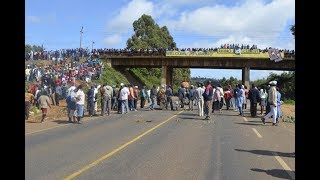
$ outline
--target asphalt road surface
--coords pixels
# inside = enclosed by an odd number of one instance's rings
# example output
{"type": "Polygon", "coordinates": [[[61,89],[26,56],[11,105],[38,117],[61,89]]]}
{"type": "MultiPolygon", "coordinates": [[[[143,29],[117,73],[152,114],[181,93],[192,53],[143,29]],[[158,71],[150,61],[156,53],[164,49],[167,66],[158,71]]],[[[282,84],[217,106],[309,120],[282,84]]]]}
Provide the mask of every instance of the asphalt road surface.
{"type": "Polygon", "coordinates": [[[197,116],[197,110],[191,111],[150,110],[146,109],[125,114],[114,114],[85,121],[81,124],[73,124],[26,135],[25,140],[25,179],[31,180],[44,179],[89,179],[142,180],[146,179],[183,180],[193,179],[202,180],[226,180],[239,179],[243,180],[268,179],[295,179],[295,134],[294,127],[281,125],[277,126],[271,126],[271,118],[264,126],[259,118],[251,118],[247,109],[243,118],[232,110],[223,110],[222,113],[216,112],[212,115],[210,120],[206,120],[202,117],[197,116]]]}

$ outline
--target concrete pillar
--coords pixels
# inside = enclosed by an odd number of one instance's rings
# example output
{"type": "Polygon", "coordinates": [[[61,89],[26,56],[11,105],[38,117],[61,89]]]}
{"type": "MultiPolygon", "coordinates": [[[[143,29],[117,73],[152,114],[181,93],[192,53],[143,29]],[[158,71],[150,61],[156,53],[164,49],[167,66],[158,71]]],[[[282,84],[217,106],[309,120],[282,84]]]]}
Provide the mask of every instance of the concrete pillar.
{"type": "Polygon", "coordinates": [[[162,66],[161,82],[161,85],[166,85],[166,83],[167,77],[166,79],[167,75],[167,66],[163,65],[162,66]]]}
{"type": "Polygon", "coordinates": [[[247,86],[248,90],[250,87],[250,67],[246,67],[242,68],[242,84],[246,86],[247,86]]]}
{"type": "Polygon", "coordinates": [[[166,78],[166,85],[172,85],[173,83],[173,68],[170,66],[167,67],[166,78]]]}
{"type": "Polygon", "coordinates": [[[171,84],[171,86],[173,82],[172,77],[173,72],[173,68],[169,66],[163,65],[162,68],[161,83],[162,84],[167,85],[171,84]]]}

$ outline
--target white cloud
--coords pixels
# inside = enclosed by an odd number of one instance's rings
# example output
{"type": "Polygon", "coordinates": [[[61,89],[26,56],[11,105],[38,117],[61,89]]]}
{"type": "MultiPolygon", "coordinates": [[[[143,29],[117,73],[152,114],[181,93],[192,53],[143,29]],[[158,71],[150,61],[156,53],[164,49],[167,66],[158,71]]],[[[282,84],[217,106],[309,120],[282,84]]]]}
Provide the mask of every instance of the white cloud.
{"type": "Polygon", "coordinates": [[[37,16],[27,16],[27,21],[31,22],[32,23],[40,23],[41,21],[39,17],[37,16]]]}
{"type": "Polygon", "coordinates": [[[225,41],[234,41],[231,43],[241,43],[245,41],[252,44],[258,44],[259,47],[264,46],[273,46],[277,44],[276,39],[279,38],[285,41],[291,41],[290,45],[295,43],[290,33],[286,35],[282,34],[286,26],[288,21],[294,19],[295,8],[295,4],[294,0],[275,0],[268,4],[266,4],[260,0],[248,0],[238,6],[229,7],[221,5],[207,6],[190,11],[181,12],[178,20],[172,20],[167,22],[169,29],[177,34],[181,34],[188,33],[192,36],[199,39],[219,39],[215,44],[228,43],[225,41]]]}
{"type": "Polygon", "coordinates": [[[132,23],[139,18],[144,14],[147,14],[152,16],[154,12],[154,5],[153,3],[146,0],[133,0],[126,5],[128,6],[123,7],[120,11],[118,15],[111,20],[107,27],[108,30],[114,32],[126,32],[130,29],[132,29],[132,23]]]}
{"type": "Polygon", "coordinates": [[[112,47],[120,43],[122,39],[120,35],[118,34],[113,34],[115,35],[111,35],[107,37],[104,39],[104,43],[109,46],[112,47]]]}

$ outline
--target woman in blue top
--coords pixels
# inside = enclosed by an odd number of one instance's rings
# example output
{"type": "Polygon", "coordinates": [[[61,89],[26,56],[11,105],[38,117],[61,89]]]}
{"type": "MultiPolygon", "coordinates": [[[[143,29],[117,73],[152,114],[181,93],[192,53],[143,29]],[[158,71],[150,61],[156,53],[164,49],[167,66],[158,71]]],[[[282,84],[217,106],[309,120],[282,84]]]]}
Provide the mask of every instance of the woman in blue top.
{"type": "Polygon", "coordinates": [[[243,116],[243,111],[242,107],[244,98],[244,89],[243,89],[241,84],[238,84],[238,86],[235,93],[236,95],[236,105],[238,108],[240,113],[239,115],[243,116]]]}
{"type": "Polygon", "coordinates": [[[275,88],[277,89],[277,114],[276,121],[278,124],[278,118],[280,118],[281,114],[281,93],[279,91],[279,87],[275,88]]]}

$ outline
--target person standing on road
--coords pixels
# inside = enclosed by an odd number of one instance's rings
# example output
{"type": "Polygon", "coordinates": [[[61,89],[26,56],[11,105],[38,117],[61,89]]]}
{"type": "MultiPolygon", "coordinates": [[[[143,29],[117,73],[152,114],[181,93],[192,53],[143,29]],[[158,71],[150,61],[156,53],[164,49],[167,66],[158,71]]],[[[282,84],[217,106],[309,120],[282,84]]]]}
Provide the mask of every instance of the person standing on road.
{"type": "Polygon", "coordinates": [[[205,120],[209,120],[210,118],[211,106],[212,106],[211,103],[213,96],[213,89],[211,85],[211,81],[208,81],[205,88],[205,92],[202,95],[204,99],[204,110],[205,120]]]}
{"type": "Polygon", "coordinates": [[[166,99],[165,90],[165,86],[163,85],[161,85],[161,88],[159,90],[157,95],[159,100],[160,100],[160,104],[158,105],[160,105],[160,109],[163,110],[166,104],[166,99]]]}
{"type": "Polygon", "coordinates": [[[204,101],[203,94],[205,90],[203,84],[204,83],[199,83],[198,86],[197,90],[196,88],[196,93],[198,108],[198,114],[200,117],[204,116],[203,113],[204,115],[204,111],[203,109],[204,105],[204,101]]]}
{"type": "Polygon", "coordinates": [[[26,94],[25,92],[25,120],[28,120],[30,111],[31,104],[32,105],[35,98],[35,97],[31,92],[29,89],[26,94]]]}
{"type": "Polygon", "coordinates": [[[157,92],[156,87],[154,84],[150,92],[151,105],[149,106],[150,110],[154,110],[156,99],[157,92]]]}
{"type": "Polygon", "coordinates": [[[89,116],[92,117],[94,114],[94,86],[90,86],[92,87],[88,90],[87,95],[87,107],[89,116]]]}
{"type": "Polygon", "coordinates": [[[76,122],[76,98],[75,100],[76,93],[74,89],[71,93],[70,91],[70,95],[67,96],[66,101],[68,110],[67,114],[68,112],[68,116],[69,122],[76,122]]]}
{"type": "Polygon", "coordinates": [[[232,87],[228,86],[226,92],[224,94],[224,98],[226,102],[226,107],[228,111],[231,105],[231,100],[232,96],[231,92],[231,88],[232,87]]]}
{"type": "Polygon", "coordinates": [[[75,98],[76,98],[77,114],[77,121],[80,125],[80,121],[83,116],[84,112],[85,96],[85,95],[82,89],[84,87],[80,84],[77,88],[77,92],[75,98]]]}
{"type": "Polygon", "coordinates": [[[254,84],[252,84],[252,88],[249,90],[248,97],[250,101],[250,109],[251,117],[256,117],[257,111],[257,104],[260,100],[260,93],[259,91],[254,84]]]}
{"type": "Polygon", "coordinates": [[[261,118],[261,119],[264,125],[265,124],[265,120],[271,117],[272,115],[273,121],[272,125],[274,126],[276,125],[277,111],[277,91],[276,89],[277,81],[272,81],[268,84],[270,84],[270,89],[268,93],[268,101],[270,105],[270,112],[268,114],[261,118]]]}
{"type": "Polygon", "coordinates": [[[184,108],[185,101],[184,100],[184,99],[186,95],[186,89],[183,85],[182,83],[181,86],[178,90],[178,97],[180,101],[180,108],[184,108]]]}
{"type": "Polygon", "coordinates": [[[190,88],[189,95],[188,93],[189,98],[188,96],[189,100],[189,110],[193,111],[194,102],[195,96],[195,90],[193,85],[191,85],[190,88]]]}
{"type": "Polygon", "coordinates": [[[57,106],[59,106],[59,102],[61,98],[62,100],[62,89],[60,85],[61,84],[56,84],[55,91],[55,101],[57,106]]]}
{"type": "Polygon", "coordinates": [[[172,90],[171,85],[168,85],[168,88],[167,88],[165,93],[167,101],[166,102],[166,109],[168,109],[169,103],[172,111],[175,109],[173,109],[173,105],[172,98],[173,94],[172,90]]]}
{"type": "Polygon", "coordinates": [[[98,85],[95,84],[94,87],[94,115],[97,115],[98,108],[97,107],[98,101],[97,103],[98,99],[98,93],[101,86],[100,84],[98,85]]]}
{"type": "Polygon", "coordinates": [[[238,84],[236,91],[235,89],[236,99],[236,105],[238,110],[239,108],[239,113],[240,113],[239,115],[243,116],[243,109],[242,105],[243,107],[244,93],[244,87],[241,87],[244,85],[238,84]]]}
{"type": "Polygon", "coordinates": [[[38,101],[39,105],[39,107],[42,111],[42,116],[41,123],[43,122],[47,114],[48,108],[51,108],[50,101],[47,91],[42,91],[41,93],[43,94],[39,97],[38,101]]]}
{"type": "Polygon", "coordinates": [[[134,97],[135,99],[134,93],[133,84],[130,84],[129,87],[129,95],[128,99],[129,103],[129,107],[130,111],[134,111],[135,110],[134,107],[134,97]]]}
{"type": "Polygon", "coordinates": [[[138,88],[138,86],[134,86],[134,111],[137,111],[137,105],[139,93],[140,92],[138,88]]]}
{"type": "Polygon", "coordinates": [[[281,94],[279,88],[280,87],[276,87],[277,93],[277,114],[276,123],[280,122],[279,121],[279,119],[281,115],[281,94]]]}
{"type": "Polygon", "coordinates": [[[266,107],[266,101],[267,93],[265,89],[263,88],[261,88],[260,91],[260,103],[261,113],[259,114],[263,115],[264,108],[266,107]]]}
{"type": "Polygon", "coordinates": [[[144,107],[147,96],[145,87],[146,89],[146,86],[145,86],[144,85],[140,91],[140,101],[141,99],[140,108],[143,109],[144,107]]]}
{"type": "Polygon", "coordinates": [[[118,91],[116,85],[114,85],[112,86],[113,90],[113,96],[111,102],[111,110],[112,110],[116,111],[118,108],[118,99],[119,89],[118,91]]]}
{"type": "Polygon", "coordinates": [[[128,97],[130,92],[129,91],[128,85],[124,85],[121,83],[123,87],[120,92],[119,94],[119,98],[121,103],[121,114],[128,113],[130,110],[128,104],[128,97]],[[124,112],[124,109],[126,109],[126,112],[124,112]]]}
{"type": "Polygon", "coordinates": [[[110,115],[111,105],[111,99],[113,96],[113,89],[110,85],[109,86],[106,82],[103,87],[102,101],[103,107],[102,105],[101,109],[102,107],[101,116],[104,116],[107,111],[107,113],[108,117],[110,115]]]}

